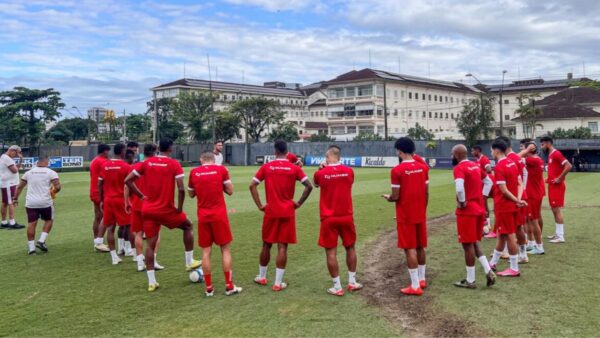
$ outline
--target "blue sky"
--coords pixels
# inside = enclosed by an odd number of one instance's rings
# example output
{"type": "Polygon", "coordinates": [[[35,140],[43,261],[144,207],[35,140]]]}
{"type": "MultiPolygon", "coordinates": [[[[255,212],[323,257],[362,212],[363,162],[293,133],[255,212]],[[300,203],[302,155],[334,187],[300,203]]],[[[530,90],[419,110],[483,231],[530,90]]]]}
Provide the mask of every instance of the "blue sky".
{"type": "MultiPolygon", "coordinates": [[[[84,1],[68,0],[42,1],[0,0],[0,89],[4,90],[20,85],[37,88],[53,87],[60,90],[68,107],[77,106],[82,112],[92,106],[107,106],[119,111],[141,113],[150,94],[149,87],[182,78],[184,62],[188,78],[208,78],[206,55],[211,54],[212,76],[219,80],[257,84],[273,80],[307,83],[330,79],[349,70],[368,67],[370,49],[372,68],[455,81],[465,80],[464,73],[472,72],[485,82],[498,83],[502,69],[508,70],[507,80],[538,77],[563,78],[569,71],[580,77],[585,70],[587,76],[600,78],[600,5],[597,1],[471,0],[399,0],[395,1],[373,0],[322,1],[314,0],[131,1],[122,0],[84,1]]],[[[74,108],[63,114],[67,117],[79,114],[74,108]]]]}

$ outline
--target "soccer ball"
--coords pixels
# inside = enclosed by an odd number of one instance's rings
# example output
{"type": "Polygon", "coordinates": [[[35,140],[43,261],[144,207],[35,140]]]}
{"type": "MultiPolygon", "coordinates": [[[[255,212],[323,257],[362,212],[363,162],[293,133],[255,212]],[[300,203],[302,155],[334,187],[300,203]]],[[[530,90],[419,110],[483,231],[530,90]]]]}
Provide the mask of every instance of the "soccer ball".
{"type": "Polygon", "coordinates": [[[489,226],[487,225],[486,224],[483,228],[483,232],[485,235],[489,234],[490,230],[491,230],[489,226]]]}
{"type": "Polygon", "coordinates": [[[200,283],[204,281],[204,278],[202,269],[201,267],[199,268],[194,270],[190,272],[189,277],[190,281],[193,283],[200,283]]]}

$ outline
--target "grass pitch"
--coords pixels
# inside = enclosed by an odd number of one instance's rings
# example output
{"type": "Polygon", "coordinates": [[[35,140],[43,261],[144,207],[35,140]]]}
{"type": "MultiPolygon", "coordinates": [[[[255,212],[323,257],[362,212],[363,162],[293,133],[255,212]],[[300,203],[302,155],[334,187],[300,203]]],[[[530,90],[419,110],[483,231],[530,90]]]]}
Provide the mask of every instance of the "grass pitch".
{"type": "MultiPolygon", "coordinates": [[[[378,307],[368,304],[360,294],[348,294],[341,298],[326,295],[325,290],[331,283],[326,269],[323,250],[317,246],[319,221],[317,189],[297,214],[298,244],[290,248],[286,278],[290,287],[279,294],[251,282],[257,271],[262,213],[256,210],[247,187],[257,167],[234,167],[230,169],[236,192],[226,199],[229,208],[236,211],[229,215],[233,233],[234,282],[245,289],[242,294],[231,297],[223,296],[224,287],[218,249],[213,252],[213,282],[216,288],[215,298],[203,298],[203,284],[191,284],[183,267],[184,258],[180,231],[163,229],[159,260],[167,269],[156,273],[162,289],[155,293],[148,293],[146,275],[135,271],[135,264],[128,259],[118,266],[111,266],[109,254],[93,253],[91,227],[92,206],[88,199],[88,173],[60,174],[63,190],[56,201],[56,218],[54,228],[48,239],[50,253],[27,256],[25,231],[0,230],[0,335],[39,336],[358,336],[388,336],[405,334],[399,326],[383,318],[378,307]]],[[[454,224],[448,224],[430,238],[428,268],[436,274],[427,292],[433,300],[430,311],[443,311],[470,322],[491,335],[507,336],[512,335],[597,335],[600,298],[600,289],[597,284],[600,274],[593,263],[600,235],[594,225],[600,214],[600,202],[593,188],[598,176],[593,174],[571,174],[568,178],[568,206],[565,212],[567,243],[559,246],[546,244],[547,255],[532,258],[529,266],[523,268],[523,277],[513,280],[502,280],[491,290],[481,288],[473,292],[455,289],[450,282],[464,278],[462,251],[456,241],[454,224]]],[[[355,217],[358,230],[359,264],[358,279],[361,279],[361,252],[384,230],[394,227],[394,206],[378,197],[389,190],[389,169],[356,169],[354,192],[355,217]]],[[[455,205],[451,171],[433,170],[430,175],[429,217],[452,213],[455,205]]],[[[195,222],[195,200],[186,200],[186,213],[195,222]]],[[[555,229],[548,209],[544,213],[547,234],[555,229]]],[[[401,286],[398,281],[390,280],[389,287],[395,290],[401,286]]],[[[23,207],[19,207],[18,221],[25,222],[23,207]]],[[[274,279],[274,261],[269,268],[269,280],[274,279]]],[[[487,240],[484,245],[486,252],[491,251],[492,243],[487,240]]],[[[342,280],[346,283],[347,273],[342,267],[342,280]]],[[[344,255],[340,252],[341,267],[344,255]]]]}

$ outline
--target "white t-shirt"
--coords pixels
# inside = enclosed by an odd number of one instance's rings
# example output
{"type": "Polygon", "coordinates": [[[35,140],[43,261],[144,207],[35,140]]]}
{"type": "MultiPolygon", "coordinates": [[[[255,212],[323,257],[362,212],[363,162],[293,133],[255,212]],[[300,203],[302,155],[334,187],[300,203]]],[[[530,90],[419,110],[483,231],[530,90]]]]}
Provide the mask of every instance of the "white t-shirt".
{"type": "Polygon", "coordinates": [[[19,176],[18,172],[14,174],[9,168],[9,167],[16,164],[14,160],[6,154],[2,154],[0,157],[0,188],[6,188],[20,184],[19,183],[19,176]]]}
{"type": "Polygon", "coordinates": [[[23,175],[21,179],[27,181],[28,188],[26,198],[26,202],[25,206],[29,208],[46,208],[53,205],[53,201],[50,194],[50,188],[53,180],[58,179],[58,174],[54,171],[46,167],[34,167],[23,175]]]}
{"type": "Polygon", "coordinates": [[[217,154],[219,155],[215,154],[215,164],[220,165],[224,164],[223,163],[223,157],[222,153],[217,154]]]}

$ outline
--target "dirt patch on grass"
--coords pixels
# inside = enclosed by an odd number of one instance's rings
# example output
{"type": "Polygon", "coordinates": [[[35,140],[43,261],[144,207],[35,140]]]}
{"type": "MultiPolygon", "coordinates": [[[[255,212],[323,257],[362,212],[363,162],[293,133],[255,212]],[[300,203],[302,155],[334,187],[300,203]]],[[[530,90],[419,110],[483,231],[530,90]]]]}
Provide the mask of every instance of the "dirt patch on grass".
{"type": "MultiPolygon", "coordinates": [[[[472,322],[448,313],[443,313],[433,305],[434,297],[427,291],[422,297],[406,296],[401,294],[399,288],[410,284],[410,278],[407,271],[404,253],[397,248],[397,233],[395,229],[382,234],[366,248],[367,253],[363,259],[364,272],[363,279],[365,287],[361,294],[366,297],[369,304],[377,306],[385,317],[395,326],[399,327],[407,334],[414,337],[450,337],[485,336],[484,332],[476,330],[472,322]]],[[[454,214],[450,214],[428,220],[428,229],[430,234],[434,233],[440,229],[442,225],[454,222],[454,214]]],[[[427,274],[427,281],[435,279],[436,271],[428,267],[427,274]]]]}

